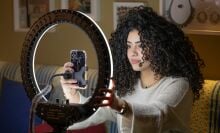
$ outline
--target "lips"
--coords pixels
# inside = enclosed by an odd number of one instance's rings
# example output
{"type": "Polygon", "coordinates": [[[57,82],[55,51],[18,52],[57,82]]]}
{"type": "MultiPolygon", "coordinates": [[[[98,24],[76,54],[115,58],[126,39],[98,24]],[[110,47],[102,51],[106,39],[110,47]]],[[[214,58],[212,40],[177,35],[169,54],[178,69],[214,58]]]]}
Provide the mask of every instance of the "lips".
{"type": "Polygon", "coordinates": [[[140,60],[136,59],[131,59],[130,62],[132,64],[139,64],[140,62],[140,60]]]}

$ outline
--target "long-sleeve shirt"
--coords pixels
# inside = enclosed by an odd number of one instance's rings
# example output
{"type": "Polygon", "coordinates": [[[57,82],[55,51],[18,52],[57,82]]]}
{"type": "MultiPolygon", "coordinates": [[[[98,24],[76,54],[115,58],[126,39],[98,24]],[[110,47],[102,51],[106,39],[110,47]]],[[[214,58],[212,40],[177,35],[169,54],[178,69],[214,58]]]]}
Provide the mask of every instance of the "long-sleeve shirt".
{"type": "MultiPolygon", "coordinates": [[[[132,109],[132,117],[128,118],[124,116],[119,114],[114,110],[108,107],[99,108],[91,117],[86,120],[82,122],[76,123],[69,127],[69,129],[77,129],[82,128],[101,123],[107,120],[115,121],[118,125],[118,129],[120,133],[147,133],[145,132],[154,133],[165,133],[169,132],[186,133],[190,132],[189,125],[190,116],[193,100],[193,94],[191,89],[190,89],[188,80],[185,78],[180,78],[164,77],[158,82],[154,85],[148,88],[143,88],[141,85],[140,79],[134,87],[135,91],[131,95],[127,95],[121,98],[128,102],[132,109]]],[[[85,98],[81,96],[81,101],[85,101],[85,98]]]]}

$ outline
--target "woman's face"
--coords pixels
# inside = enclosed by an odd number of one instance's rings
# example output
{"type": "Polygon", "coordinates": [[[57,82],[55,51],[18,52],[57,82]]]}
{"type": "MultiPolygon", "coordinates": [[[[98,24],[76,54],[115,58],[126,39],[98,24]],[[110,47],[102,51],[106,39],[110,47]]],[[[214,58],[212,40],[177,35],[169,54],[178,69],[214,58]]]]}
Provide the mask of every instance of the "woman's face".
{"type": "Polygon", "coordinates": [[[141,45],[140,37],[138,33],[139,33],[138,30],[133,30],[129,32],[127,40],[127,56],[130,63],[134,71],[143,71],[150,68],[150,63],[142,58],[143,57],[141,45]],[[141,64],[143,65],[140,65],[141,64]]]}

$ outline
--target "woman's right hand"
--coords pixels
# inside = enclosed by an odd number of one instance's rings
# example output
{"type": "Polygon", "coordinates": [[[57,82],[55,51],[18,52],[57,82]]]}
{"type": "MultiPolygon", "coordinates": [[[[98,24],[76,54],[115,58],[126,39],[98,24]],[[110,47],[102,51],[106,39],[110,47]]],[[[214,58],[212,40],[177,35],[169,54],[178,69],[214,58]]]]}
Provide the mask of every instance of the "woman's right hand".
{"type": "MultiPolygon", "coordinates": [[[[60,81],[60,82],[63,89],[64,95],[66,99],[69,99],[69,102],[72,103],[79,103],[80,99],[79,101],[80,98],[78,93],[77,90],[79,87],[77,83],[77,80],[73,79],[64,79],[62,75],[60,81]]],[[[64,72],[68,71],[72,73],[73,71],[74,73],[73,67],[73,63],[69,62],[68,62],[64,64],[64,72]]]]}

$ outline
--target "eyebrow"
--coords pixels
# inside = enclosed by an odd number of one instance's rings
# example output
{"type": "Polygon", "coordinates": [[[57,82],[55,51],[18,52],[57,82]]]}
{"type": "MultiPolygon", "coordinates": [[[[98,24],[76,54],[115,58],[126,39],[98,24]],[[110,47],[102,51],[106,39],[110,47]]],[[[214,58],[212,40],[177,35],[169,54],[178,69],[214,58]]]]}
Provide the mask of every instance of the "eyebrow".
{"type": "MultiPolygon", "coordinates": [[[[135,41],[135,45],[137,43],[141,43],[141,41],[137,41],[136,43],[135,41]]],[[[127,43],[131,43],[133,42],[127,41],[127,43]]]]}

